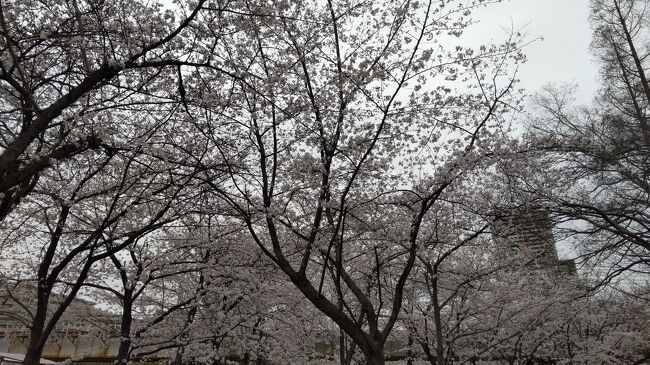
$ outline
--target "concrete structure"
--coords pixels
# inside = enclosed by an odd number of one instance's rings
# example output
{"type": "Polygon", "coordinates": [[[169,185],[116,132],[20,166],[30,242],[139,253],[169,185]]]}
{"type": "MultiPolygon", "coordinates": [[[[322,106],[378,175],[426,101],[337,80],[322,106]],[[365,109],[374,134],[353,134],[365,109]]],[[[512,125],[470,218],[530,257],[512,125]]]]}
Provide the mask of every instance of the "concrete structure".
{"type": "MultiPolygon", "coordinates": [[[[94,303],[81,299],[75,299],[64,314],[44,349],[42,357],[54,361],[63,361],[71,358],[77,362],[87,364],[113,362],[117,354],[119,343],[119,321],[118,317],[95,308],[94,303]]],[[[28,324],[31,315],[27,312],[28,308],[33,308],[36,295],[35,285],[31,282],[1,281],[0,286],[0,352],[19,354],[25,354],[29,338],[28,324]]],[[[53,294],[50,300],[54,303],[61,298],[53,294]]]]}
{"type": "MultiPolygon", "coordinates": [[[[7,365],[22,364],[24,360],[24,354],[14,353],[0,352],[0,365],[7,365]]],[[[39,363],[42,365],[52,365],[56,362],[41,358],[39,363]]]]}
{"type": "Polygon", "coordinates": [[[575,263],[571,260],[560,260],[555,246],[555,241],[552,230],[552,224],[548,212],[542,208],[533,207],[511,210],[496,217],[492,223],[492,234],[495,241],[501,248],[500,256],[504,259],[515,259],[520,261],[523,265],[531,268],[553,270],[558,273],[574,275],[576,271],[575,263]]]}
{"type": "MultiPolygon", "coordinates": [[[[76,336],[78,337],[68,336],[64,337],[59,334],[55,334],[55,336],[47,343],[42,354],[44,358],[59,362],[71,359],[76,363],[85,364],[108,363],[112,363],[116,356],[119,343],[115,341],[111,342],[106,342],[99,337],[90,335],[76,336]]],[[[0,351],[25,354],[28,337],[4,337],[0,333],[0,351]]]]}

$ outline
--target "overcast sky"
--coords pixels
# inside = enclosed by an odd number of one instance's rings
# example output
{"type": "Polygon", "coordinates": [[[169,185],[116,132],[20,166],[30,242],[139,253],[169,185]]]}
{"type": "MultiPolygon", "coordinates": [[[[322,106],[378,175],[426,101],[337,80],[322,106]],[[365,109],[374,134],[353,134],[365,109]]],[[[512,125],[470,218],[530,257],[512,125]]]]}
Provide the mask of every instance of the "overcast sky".
{"type": "Polygon", "coordinates": [[[504,0],[502,3],[488,6],[474,13],[474,18],[481,22],[469,33],[473,37],[487,37],[497,42],[505,37],[504,27],[510,29],[512,23],[516,29],[524,27],[530,38],[543,37],[543,41],[536,41],[525,50],[528,62],[520,68],[521,85],[532,92],[537,91],[547,83],[564,83],[577,82],[579,86],[577,98],[579,103],[589,103],[596,88],[597,68],[588,49],[591,39],[591,29],[588,21],[589,9],[589,0],[504,0]]]}

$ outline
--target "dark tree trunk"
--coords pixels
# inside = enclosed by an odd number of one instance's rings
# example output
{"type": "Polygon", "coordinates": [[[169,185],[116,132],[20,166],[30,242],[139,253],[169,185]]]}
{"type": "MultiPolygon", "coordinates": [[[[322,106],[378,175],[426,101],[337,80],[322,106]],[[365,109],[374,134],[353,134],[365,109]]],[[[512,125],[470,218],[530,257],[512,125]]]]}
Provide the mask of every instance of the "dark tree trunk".
{"type": "Polygon", "coordinates": [[[23,363],[23,364],[28,365],[39,365],[41,356],[43,349],[45,343],[41,339],[40,333],[33,334],[36,332],[33,329],[31,332],[29,345],[28,345],[23,363]]]}
{"type": "Polygon", "coordinates": [[[37,365],[40,363],[40,359],[45,342],[47,337],[43,338],[43,333],[45,330],[45,325],[47,317],[47,309],[49,301],[50,289],[46,280],[39,280],[37,291],[37,304],[34,317],[31,325],[29,343],[26,349],[26,352],[23,364],[30,365],[37,365]]]}
{"type": "Polygon", "coordinates": [[[177,348],[174,359],[172,363],[174,365],[182,365],[183,355],[183,349],[182,347],[178,349],[177,348]]]}
{"type": "Polygon", "coordinates": [[[432,280],[432,295],[434,315],[435,331],[435,338],[436,344],[435,348],[436,354],[437,365],[444,365],[444,349],[443,336],[442,329],[441,308],[438,295],[438,276],[437,265],[434,265],[434,273],[432,280]]]}
{"type": "Polygon", "coordinates": [[[364,346],[359,346],[363,353],[366,361],[367,365],[385,365],[384,346],[384,342],[379,340],[374,340],[368,337],[368,340],[362,345],[364,346]]]}
{"type": "Polygon", "coordinates": [[[58,272],[54,273],[47,279],[47,271],[55,252],[51,245],[47,253],[47,258],[40,266],[38,275],[39,279],[37,290],[37,304],[33,320],[31,324],[29,344],[26,349],[25,357],[23,361],[23,365],[39,365],[42,352],[48,338],[61,317],[76,295],[87,275],[92,263],[91,261],[87,261],[79,274],[79,278],[48,320],[47,315],[49,300],[54,282],[58,276],[58,272]]]}
{"type": "Polygon", "coordinates": [[[437,362],[436,357],[432,352],[430,347],[428,343],[422,341],[421,340],[420,345],[427,358],[427,359],[431,365],[436,365],[437,362]]]}
{"type": "Polygon", "coordinates": [[[342,329],[339,329],[339,352],[340,364],[343,365],[349,365],[351,364],[352,356],[347,356],[347,346],[346,342],[345,333],[342,329]]]}
{"type": "Polygon", "coordinates": [[[132,290],[127,290],[124,295],[123,300],[123,306],[120,330],[120,343],[117,357],[115,363],[119,365],[122,364],[127,364],[130,359],[131,341],[132,311],[133,302],[132,295],[132,290]]]}
{"type": "Polygon", "coordinates": [[[412,360],[413,354],[412,347],[414,342],[413,339],[412,335],[409,332],[407,343],[408,348],[407,353],[407,365],[413,365],[413,358],[412,360]]]}
{"type": "Polygon", "coordinates": [[[379,351],[381,352],[367,354],[365,355],[366,359],[366,364],[369,365],[384,365],[385,361],[383,351],[379,351]]]}

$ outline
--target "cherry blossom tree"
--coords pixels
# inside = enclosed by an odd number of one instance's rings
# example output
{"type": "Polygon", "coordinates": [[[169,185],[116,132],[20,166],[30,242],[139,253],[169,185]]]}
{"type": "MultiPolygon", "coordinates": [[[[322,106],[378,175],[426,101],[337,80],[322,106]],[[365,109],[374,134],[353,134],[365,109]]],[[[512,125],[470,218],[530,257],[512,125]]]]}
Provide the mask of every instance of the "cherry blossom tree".
{"type": "Polygon", "coordinates": [[[466,323],[477,317],[477,311],[484,310],[475,297],[486,288],[483,288],[501,263],[489,236],[490,223],[480,215],[470,212],[471,202],[462,201],[462,192],[443,196],[444,203],[438,204],[431,217],[432,223],[422,241],[422,249],[418,256],[418,267],[412,275],[413,287],[404,309],[405,315],[403,320],[409,336],[414,345],[421,348],[430,364],[445,364],[465,355],[455,347],[465,338],[472,336],[475,329],[467,330],[470,326],[466,323]]]}
{"type": "Polygon", "coordinates": [[[180,217],[192,192],[191,177],[197,170],[185,163],[187,154],[181,148],[190,137],[177,121],[182,102],[182,86],[180,70],[174,61],[190,52],[179,39],[192,40],[186,31],[206,1],[179,4],[174,10],[165,10],[159,5],[133,1],[74,1],[18,2],[3,2],[0,12],[0,71],[3,121],[0,131],[2,138],[0,150],[0,214],[4,255],[14,261],[2,269],[4,278],[35,281],[37,290],[34,308],[23,306],[29,312],[30,336],[25,363],[36,364],[46,341],[69,304],[75,297],[95,263],[114,256],[122,249],[131,246],[180,217]],[[63,297],[60,301],[50,302],[51,297],[63,297]]]}
{"type": "Polygon", "coordinates": [[[153,357],[215,365],[230,361],[302,363],[315,358],[338,359],[341,364],[385,364],[388,340],[404,340],[410,357],[421,351],[431,364],[503,360],[509,363],[640,363],[646,360],[647,292],[626,286],[591,292],[583,279],[524,267],[517,259],[506,260],[499,241],[489,238],[499,211],[534,205],[550,211],[559,237],[580,240],[587,262],[608,263],[605,282],[621,272],[647,274],[648,89],[645,8],[641,0],[593,0],[594,53],[601,60],[603,88],[592,108],[567,108],[567,94],[558,91],[539,97],[533,130],[520,142],[508,137],[510,116],[521,111],[522,93],[516,91],[516,65],[524,61],[522,35],[513,31],[500,43],[467,48],[462,39],[475,9],[499,0],[404,1],[262,0],[231,1],[213,0],[179,1],[167,9],[155,3],[135,1],[51,0],[2,2],[0,18],[0,254],[10,259],[0,267],[3,290],[1,315],[19,319],[29,328],[26,365],[36,365],[45,345],[75,298],[86,295],[104,303],[120,319],[118,364],[153,357]],[[11,287],[30,288],[18,297],[11,287]]]}
{"type": "Polygon", "coordinates": [[[120,340],[116,363],[125,363],[130,360],[132,353],[140,347],[145,347],[147,356],[154,355],[159,348],[166,348],[169,342],[182,334],[183,326],[178,326],[177,331],[166,330],[165,337],[149,335],[151,328],[161,323],[178,311],[189,317],[198,300],[198,296],[204,290],[202,272],[209,258],[209,251],[200,255],[182,245],[170,244],[163,246],[156,244],[159,239],[149,238],[131,244],[122,251],[111,254],[108,258],[96,265],[90,277],[85,281],[84,286],[106,292],[101,295],[92,296],[105,306],[117,301],[121,319],[117,336],[120,340]],[[182,283],[184,290],[179,290],[173,283],[182,283]],[[118,289],[116,282],[120,284],[118,289]]]}
{"type": "Polygon", "coordinates": [[[108,258],[121,250],[134,244],[181,217],[186,210],[188,200],[194,196],[191,180],[197,170],[170,165],[156,144],[160,142],[151,131],[164,129],[155,118],[151,123],[157,126],[147,133],[143,121],[138,121],[144,135],[133,136],[113,134],[112,138],[119,142],[140,138],[158,154],[146,156],[138,149],[116,147],[108,154],[82,154],[57,163],[56,168],[43,173],[38,184],[31,193],[2,223],[3,251],[12,259],[8,265],[2,268],[4,277],[35,282],[36,290],[35,306],[31,308],[24,306],[30,312],[30,341],[25,362],[38,361],[43,346],[67,307],[79,291],[95,263],[108,258]],[[50,297],[63,296],[63,300],[50,304],[50,297]]]}
{"type": "Polygon", "coordinates": [[[297,1],[247,2],[238,7],[207,6],[201,25],[207,29],[244,29],[218,38],[207,38],[196,47],[210,49],[210,58],[224,65],[221,70],[198,69],[184,77],[190,113],[195,114],[194,125],[217,142],[211,146],[228,164],[229,179],[213,178],[209,168],[201,176],[215,195],[230,205],[230,213],[242,220],[259,249],[276,264],[308,300],[331,319],[353,340],[370,364],[384,364],[384,345],[399,316],[407,279],[416,262],[422,228],[429,224],[430,212],[444,191],[459,177],[499,146],[504,113],[517,108],[517,97],[510,97],[514,82],[509,65],[523,60],[517,33],[504,43],[473,49],[447,46],[471,23],[470,12],[484,1],[422,2],[348,3],[297,1]],[[211,86],[233,75],[237,76],[228,87],[217,89],[211,86]],[[228,137],[237,143],[219,143],[228,137]]]}
{"type": "Polygon", "coordinates": [[[180,100],[174,88],[169,93],[169,85],[176,85],[176,67],[166,68],[170,61],[188,53],[179,37],[192,22],[205,0],[200,1],[190,7],[179,6],[178,11],[163,10],[161,6],[139,1],[60,1],[56,0],[37,2],[10,0],[3,2],[0,12],[0,111],[3,121],[0,131],[0,219],[4,219],[38,184],[39,178],[45,170],[58,168],[57,163],[81,154],[107,153],[106,146],[111,144],[109,136],[124,118],[130,118],[130,113],[154,106],[180,100]]]}

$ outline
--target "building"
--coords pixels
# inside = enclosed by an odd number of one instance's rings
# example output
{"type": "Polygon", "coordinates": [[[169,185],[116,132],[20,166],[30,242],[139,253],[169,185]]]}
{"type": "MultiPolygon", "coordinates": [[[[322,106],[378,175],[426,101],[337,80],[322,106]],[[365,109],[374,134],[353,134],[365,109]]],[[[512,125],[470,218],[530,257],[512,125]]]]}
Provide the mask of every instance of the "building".
{"type": "Polygon", "coordinates": [[[497,214],[492,223],[492,231],[493,239],[500,248],[500,255],[502,259],[519,261],[521,265],[529,268],[549,270],[559,273],[575,275],[576,271],[575,263],[571,260],[563,260],[559,259],[552,230],[553,226],[547,210],[537,207],[527,207],[510,210],[505,213],[497,214]]]}

